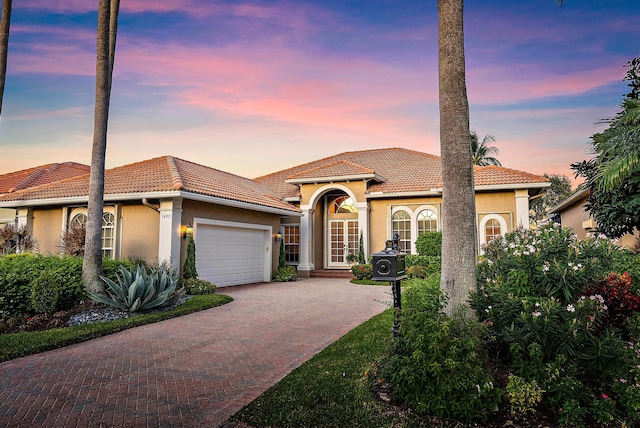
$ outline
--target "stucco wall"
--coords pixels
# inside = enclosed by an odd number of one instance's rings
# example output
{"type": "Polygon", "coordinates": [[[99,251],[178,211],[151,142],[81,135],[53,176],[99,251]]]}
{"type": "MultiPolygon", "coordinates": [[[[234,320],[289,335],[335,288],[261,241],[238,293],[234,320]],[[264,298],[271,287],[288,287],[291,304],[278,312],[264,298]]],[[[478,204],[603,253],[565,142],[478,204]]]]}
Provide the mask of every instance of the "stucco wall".
{"type": "Polygon", "coordinates": [[[4,208],[0,208],[0,226],[1,226],[7,223],[12,223],[15,221],[16,215],[16,210],[12,208],[10,209],[4,208]]]}
{"type": "Polygon", "coordinates": [[[59,254],[60,250],[62,230],[62,208],[41,208],[33,211],[32,233],[37,242],[38,247],[40,254],[59,254]]]}
{"type": "MultiPolygon", "coordinates": [[[[280,230],[280,215],[259,212],[237,208],[215,205],[195,201],[185,200],[183,202],[182,223],[185,225],[189,223],[193,224],[193,219],[197,217],[202,218],[234,222],[266,225],[271,226],[274,234],[280,230]]],[[[272,244],[272,270],[277,268],[280,246],[274,242],[272,244]]],[[[181,257],[180,266],[183,266],[186,253],[187,240],[183,240],[181,244],[181,257]]]]}
{"type": "Polygon", "coordinates": [[[158,255],[159,213],[148,207],[136,204],[134,205],[125,205],[122,207],[121,230],[122,241],[118,235],[117,239],[121,244],[121,258],[134,257],[141,257],[151,263],[158,262],[158,255]]]}

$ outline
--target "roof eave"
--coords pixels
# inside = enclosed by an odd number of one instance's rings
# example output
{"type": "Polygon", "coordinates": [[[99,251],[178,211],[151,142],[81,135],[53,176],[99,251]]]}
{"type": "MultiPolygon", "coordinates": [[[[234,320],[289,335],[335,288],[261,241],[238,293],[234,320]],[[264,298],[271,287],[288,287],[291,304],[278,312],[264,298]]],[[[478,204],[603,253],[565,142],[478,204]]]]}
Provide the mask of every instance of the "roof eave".
{"type": "Polygon", "coordinates": [[[573,205],[577,201],[584,198],[588,197],[590,190],[587,188],[583,188],[572,195],[549,210],[549,214],[552,214],[561,211],[567,207],[573,205]]]}
{"type": "Polygon", "coordinates": [[[382,183],[386,181],[381,175],[375,174],[360,174],[339,176],[323,177],[308,178],[290,179],[285,180],[286,183],[295,184],[309,184],[329,182],[350,181],[371,180],[375,180],[382,183]]]}
{"type": "Polygon", "coordinates": [[[366,194],[366,199],[373,199],[401,197],[412,197],[435,196],[441,196],[442,191],[437,189],[432,189],[427,191],[391,192],[373,192],[366,194]]]}
{"type": "Polygon", "coordinates": [[[475,191],[498,190],[535,189],[539,189],[546,188],[551,186],[550,182],[536,182],[532,183],[525,183],[503,184],[487,185],[475,186],[475,191]]]}
{"type": "MultiPolygon", "coordinates": [[[[104,195],[104,202],[111,202],[139,200],[143,198],[154,199],[160,199],[180,197],[186,199],[245,209],[255,211],[281,215],[302,215],[300,211],[292,206],[292,210],[245,202],[205,195],[184,191],[167,191],[163,192],[148,192],[140,193],[110,194],[104,195]]],[[[14,201],[0,202],[0,208],[12,208],[76,204],[88,202],[87,196],[76,197],[26,200],[18,200],[14,201]]]]}

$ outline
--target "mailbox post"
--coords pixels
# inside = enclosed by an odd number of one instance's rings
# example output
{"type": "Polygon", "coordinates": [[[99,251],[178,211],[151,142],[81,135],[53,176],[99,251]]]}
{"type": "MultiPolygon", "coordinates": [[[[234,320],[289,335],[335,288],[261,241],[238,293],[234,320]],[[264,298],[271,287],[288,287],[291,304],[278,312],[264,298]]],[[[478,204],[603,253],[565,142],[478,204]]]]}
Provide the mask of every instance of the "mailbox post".
{"type": "Polygon", "coordinates": [[[398,332],[398,312],[401,308],[401,290],[400,286],[401,280],[407,278],[405,271],[405,255],[400,252],[398,244],[399,238],[398,234],[394,233],[392,240],[386,240],[385,249],[372,255],[373,260],[372,263],[373,267],[372,280],[390,282],[392,289],[394,313],[393,336],[397,338],[398,332]]]}

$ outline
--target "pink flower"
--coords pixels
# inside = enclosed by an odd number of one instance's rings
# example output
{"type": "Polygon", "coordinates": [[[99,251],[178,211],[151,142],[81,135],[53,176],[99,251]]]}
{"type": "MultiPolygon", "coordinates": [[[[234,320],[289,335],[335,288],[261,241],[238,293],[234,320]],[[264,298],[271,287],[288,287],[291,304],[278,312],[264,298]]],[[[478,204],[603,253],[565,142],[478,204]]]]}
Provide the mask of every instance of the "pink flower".
{"type": "Polygon", "coordinates": [[[607,394],[603,393],[601,394],[603,395],[601,395],[603,399],[608,399],[610,398],[607,394]]]}

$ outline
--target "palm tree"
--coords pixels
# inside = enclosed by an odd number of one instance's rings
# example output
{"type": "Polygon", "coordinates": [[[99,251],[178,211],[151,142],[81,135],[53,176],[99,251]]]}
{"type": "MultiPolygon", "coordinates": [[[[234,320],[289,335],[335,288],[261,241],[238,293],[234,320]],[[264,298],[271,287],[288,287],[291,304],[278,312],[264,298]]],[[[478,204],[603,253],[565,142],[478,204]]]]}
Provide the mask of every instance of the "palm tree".
{"type": "Polygon", "coordinates": [[[469,108],[466,87],[463,18],[463,0],[438,0],[438,29],[439,51],[438,56],[439,78],[440,132],[443,192],[442,197],[442,256],[441,287],[448,297],[447,312],[452,313],[459,305],[466,305],[469,291],[476,287],[476,264],[477,250],[476,246],[475,203],[471,146],[469,142],[469,108]]]}
{"type": "Polygon", "coordinates": [[[87,292],[100,293],[104,291],[104,286],[99,277],[102,273],[102,222],[103,210],[105,158],[107,138],[107,128],[109,109],[113,67],[114,63],[119,5],[119,0],[100,0],[98,8],[96,77],[96,96],[94,118],[94,134],[92,150],[86,229],[86,237],[82,276],[87,292]]]}
{"type": "Polygon", "coordinates": [[[7,64],[8,44],[10,24],[12,4],[12,0],[3,0],[2,11],[0,22],[0,112],[1,114],[5,84],[7,64]]]}
{"type": "Polygon", "coordinates": [[[495,138],[487,134],[479,144],[477,132],[473,131],[470,133],[471,143],[472,159],[474,165],[483,166],[492,165],[501,166],[500,162],[496,157],[499,153],[499,149],[490,145],[491,143],[495,143],[495,138]]]}

